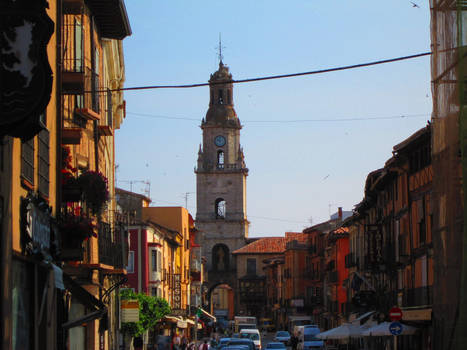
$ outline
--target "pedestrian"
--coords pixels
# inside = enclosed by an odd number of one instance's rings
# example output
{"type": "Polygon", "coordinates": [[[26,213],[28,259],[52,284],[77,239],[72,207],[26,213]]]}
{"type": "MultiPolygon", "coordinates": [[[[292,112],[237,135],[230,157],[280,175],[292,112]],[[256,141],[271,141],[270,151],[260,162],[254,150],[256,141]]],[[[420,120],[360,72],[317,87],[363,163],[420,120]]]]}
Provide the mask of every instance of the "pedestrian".
{"type": "Polygon", "coordinates": [[[201,345],[200,344],[199,350],[207,350],[209,349],[206,338],[201,345]]]}
{"type": "Polygon", "coordinates": [[[290,337],[290,341],[292,349],[293,350],[297,350],[298,338],[295,334],[292,334],[291,339],[290,337]]]}
{"type": "Polygon", "coordinates": [[[139,336],[133,338],[133,346],[135,350],[142,350],[143,346],[143,339],[139,336]]]}
{"type": "Polygon", "coordinates": [[[181,350],[185,350],[187,349],[188,341],[187,337],[184,334],[181,339],[181,343],[180,346],[181,350]]]}
{"type": "Polygon", "coordinates": [[[175,333],[173,339],[173,349],[176,350],[180,350],[180,345],[181,341],[180,337],[178,333],[175,333]]]}

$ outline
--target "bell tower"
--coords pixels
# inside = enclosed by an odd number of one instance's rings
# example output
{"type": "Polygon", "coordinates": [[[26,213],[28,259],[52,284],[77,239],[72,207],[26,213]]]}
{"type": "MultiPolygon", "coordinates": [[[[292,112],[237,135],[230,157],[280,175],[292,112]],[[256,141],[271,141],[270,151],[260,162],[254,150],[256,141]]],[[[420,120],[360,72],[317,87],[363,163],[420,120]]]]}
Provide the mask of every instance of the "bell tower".
{"type": "Polygon", "coordinates": [[[212,74],[209,81],[210,93],[209,108],[201,123],[203,141],[199,148],[197,165],[195,169],[197,185],[197,202],[196,225],[202,234],[200,242],[204,255],[207,259],[208,277],[211,286],[221,283],[227,283],[235,289],[235,279],[235,261],[232,252],[244,246],[245,240],[248,236],[248,223],[246,209],[246,178],[248,174],[240,141],[240,131],[242,127],[234,109],[232,76],[227,66],[220,60],[218,71],[212,74]]]}

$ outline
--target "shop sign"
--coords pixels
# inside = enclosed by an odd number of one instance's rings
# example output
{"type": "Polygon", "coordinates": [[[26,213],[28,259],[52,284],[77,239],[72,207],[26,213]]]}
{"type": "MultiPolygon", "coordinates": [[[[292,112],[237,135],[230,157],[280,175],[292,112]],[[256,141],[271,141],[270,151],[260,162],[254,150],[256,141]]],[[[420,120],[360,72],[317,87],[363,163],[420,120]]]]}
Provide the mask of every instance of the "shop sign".
{"type": "Polygon", "coordinates": [[[172,309],[172,310],[171,314],[175,316],[181,316],[186,317],[187,315],[187,311],[184,309],[172,309]]]}
{"type": "Polygon", "coordinates": [[[47,55],[47,45],[54,31],[54,23],[46,13],[47,1],[4,0],[0,2],[0,76],[2,77],[0,85],[0,135],[6,135],[28,139],[37,134],[42,128],[40,118],[49,103],[52,89],[52,72],[47,55]]]}
{"type": "Polygon", "coordinates": [[[45,202],[40,199],[32,197],[29,197],[24,200],[23,207],[24,212],[23,213],[24,232],[28,241],[32,243],[32,252],[46,252],[50,250],[51,227],[50,223],[51,215],[50,217],[51,209],[45,202]]]}
{"type": "Polygon", "coordinates": [[[404,309],[402,319],[405,321],[431,321],[432,317],[432,309],[430,308],[427,308],[423,309],[416,309],[410,310],[404,309]]]}
{"type": "Polygon", "coordinates": [[[121,322],[125,323],[126,322],[138,322],[139,320],[139,304],[138,300],[122,300],[121,303],[121,311],[122,317],[121,322]]]}
{"type": "Polygon", "coordinates": [[[174,310],[181,309],[181,275],[179,274],[173,274],[173,294],[172,307],[174,310]]]}

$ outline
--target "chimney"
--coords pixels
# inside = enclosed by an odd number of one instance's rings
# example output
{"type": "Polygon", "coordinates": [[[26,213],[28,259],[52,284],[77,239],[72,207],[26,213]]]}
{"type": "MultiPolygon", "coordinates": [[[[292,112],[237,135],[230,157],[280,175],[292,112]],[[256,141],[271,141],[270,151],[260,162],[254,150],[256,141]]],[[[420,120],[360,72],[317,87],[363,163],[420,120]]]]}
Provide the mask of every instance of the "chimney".
{"type": "Polygon", "coordinates": [[[342,207],[338,207],[338,218],[341,222],[342,221],[343,215],[342,211],[342,207]]]}

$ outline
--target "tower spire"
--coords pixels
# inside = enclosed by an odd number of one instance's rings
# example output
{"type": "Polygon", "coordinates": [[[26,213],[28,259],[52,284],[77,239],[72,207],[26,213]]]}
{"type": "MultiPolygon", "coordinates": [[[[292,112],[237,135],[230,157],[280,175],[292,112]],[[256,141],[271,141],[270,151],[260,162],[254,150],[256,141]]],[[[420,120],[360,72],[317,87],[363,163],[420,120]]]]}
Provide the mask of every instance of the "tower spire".
{"type": "Polygon", "coordinates": [[[223,61],[222,49],[223,47],[221,41],[221,33],[219,33],[219,43],[218,47],[219,51],[218,56],[219,60],[219,64],[223,64],[223,63],[222,59],[223,61]]]}

